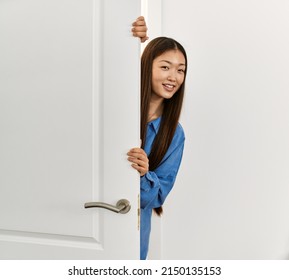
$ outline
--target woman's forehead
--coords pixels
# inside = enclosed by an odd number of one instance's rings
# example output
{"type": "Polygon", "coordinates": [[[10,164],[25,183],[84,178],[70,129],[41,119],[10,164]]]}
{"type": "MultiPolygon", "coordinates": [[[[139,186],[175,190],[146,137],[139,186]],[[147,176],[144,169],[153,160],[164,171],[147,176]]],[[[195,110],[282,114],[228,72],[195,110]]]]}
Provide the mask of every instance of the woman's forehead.
{"type": "Polygon", "coordinates": [[[166,51],[160,55],[155,58],[154,61],[157,62],[166,62],[171,64],[186,65],[186,61],[185,57],[181,51],[177,49],[173,49],[175,50],[170,50],[166,51]]]}

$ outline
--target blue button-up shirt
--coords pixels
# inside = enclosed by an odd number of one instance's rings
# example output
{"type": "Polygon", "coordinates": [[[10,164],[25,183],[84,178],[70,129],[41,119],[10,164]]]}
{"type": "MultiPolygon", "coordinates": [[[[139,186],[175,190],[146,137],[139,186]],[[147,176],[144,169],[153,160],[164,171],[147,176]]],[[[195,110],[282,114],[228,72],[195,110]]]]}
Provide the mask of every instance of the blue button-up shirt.
{"type": "MultiPolygon", "coordinates": [[[[153,208],[156,208],[162,206],[167,196],[173,187],[181,161],[183,152],[185,137],[183,129],[179,123],[176,130],[172,141],[167,152],[159,166],[154,171],[150,171],[141,177],[140,183],[141,191],[141,215],[140,238],[140,259],[144,260],[147,256],[149,244],[149,239],[151,227],[151,217],[153,208]]],[[[161,118],[148,122],[146,140],[144,149],[148,156],[160,125],[161,118]]]]}

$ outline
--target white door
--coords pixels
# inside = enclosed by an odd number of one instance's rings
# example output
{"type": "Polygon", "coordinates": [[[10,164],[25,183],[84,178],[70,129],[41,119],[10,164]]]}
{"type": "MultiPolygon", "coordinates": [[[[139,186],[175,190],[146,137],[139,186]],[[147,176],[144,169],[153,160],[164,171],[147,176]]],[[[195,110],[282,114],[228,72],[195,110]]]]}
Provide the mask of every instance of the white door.
{"type": "Polygon", "coordinates": [[[139,177],[126,161],[126,153],[128,149],[139,144],[139,41],[130,35],[130,24],[140,13],[139,1],[131,0],[24,0],[0,0],[0,7],[0,219],[0,259],[139,259],[138,207],[139,177]],[[100,208],[84,209],[84,203],[96,201],[115,205],[119,199],[127,199],[131,205],[131,210],[125,214],[119,214],[100,208]]]}

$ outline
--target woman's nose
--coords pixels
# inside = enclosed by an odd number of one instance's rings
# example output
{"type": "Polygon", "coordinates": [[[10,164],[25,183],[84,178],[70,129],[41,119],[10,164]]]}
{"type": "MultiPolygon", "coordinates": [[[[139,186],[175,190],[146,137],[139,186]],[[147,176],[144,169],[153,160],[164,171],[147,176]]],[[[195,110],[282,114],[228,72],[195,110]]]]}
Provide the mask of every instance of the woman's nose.
{"type": "Polygon", "coordinates": [[[168,77],[168,80],[172,81],[176,81],[176,77],[174,73],[170,73],[168,77]]]}

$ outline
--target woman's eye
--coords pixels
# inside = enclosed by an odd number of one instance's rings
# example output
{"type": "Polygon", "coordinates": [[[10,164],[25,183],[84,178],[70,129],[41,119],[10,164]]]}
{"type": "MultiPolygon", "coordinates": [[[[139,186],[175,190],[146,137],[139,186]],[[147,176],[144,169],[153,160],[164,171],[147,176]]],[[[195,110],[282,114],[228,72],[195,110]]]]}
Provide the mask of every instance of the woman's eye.
{"type": "Polygon", "coordinates": [[[161,66],[161,69],[165,70],[169,70],[169,67],[167,66],[161,66]]]}
{"type": "Polygon", "coordinates": [[[185,71],[186,70],[182,69],[177,70],[182,73],[185,73],[185,71]]]}

